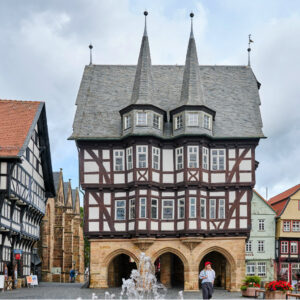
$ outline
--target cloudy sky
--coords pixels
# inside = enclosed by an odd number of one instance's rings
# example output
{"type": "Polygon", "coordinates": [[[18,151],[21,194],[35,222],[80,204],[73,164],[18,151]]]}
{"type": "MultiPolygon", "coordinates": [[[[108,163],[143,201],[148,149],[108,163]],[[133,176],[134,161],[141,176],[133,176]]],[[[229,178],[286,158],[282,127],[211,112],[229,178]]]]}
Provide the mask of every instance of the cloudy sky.
{"type": "Polygon", "coordinates": [[[253,40],[251,58],[252,67],[257,78],[263,84],[260,90],[262,115],[264,126],[264,133],[268,138],[261,141],[257,149],[257,159],[260,163],[257,172],[257,190],[265,197],[267,186],[270,197],[300,182],[300,46],[300,1],[286,0],[208,0],[204,1],[158,0],[45,0],[0,0],[0,99],[45,100],[51,144],[53,171],[63,167],[65,181],[71,177],[74,188],[78,183],[77,151],[74,142],[66,139],[71,135],[73,118],[75,111],[75,102],[84,66],[89,63],[89,42],[94,44],[93,59],[94,64],[136,64],[143,30],[143,9],[149,10],[148,29],[153,64],[184,64],[189,32],[189,11],[195,12],[194,28],[200,64],[218,64],[247,65],[247,45],[248,33],[252,34],[253,40]]]}

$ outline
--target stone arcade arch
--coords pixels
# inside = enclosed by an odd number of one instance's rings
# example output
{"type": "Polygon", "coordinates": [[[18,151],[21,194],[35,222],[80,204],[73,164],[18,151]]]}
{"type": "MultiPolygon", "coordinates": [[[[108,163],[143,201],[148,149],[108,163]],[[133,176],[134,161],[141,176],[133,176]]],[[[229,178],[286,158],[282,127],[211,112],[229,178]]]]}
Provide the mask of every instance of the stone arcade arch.
{"type": "Polygon", "coordinates": [[[179,251],[172,248],[168,247],[160,250],[153,256],[152,261],[154,263],[158,280],[167,287],[179,287],[183,288],[184,286],[185,274],[188,264],[187,260],[183,254],[179,251]]]}
{"type": "MultiPolygon", "coordinates": [[[[199,273],[204,267],[205,260],[212,262],[212,266],[216,273],[215,286],[221,288],[228,290],[232,289],[232,282],[235,282],[235,270],[236,266],[235,261],[231,254],[226,250],[220,247],[211,247],[202,252],[197,261],[199,268],[199,273]]],[[[201,283],[199,279],[199,288],[201,287],[201,283]]]]}
{"type": "Polygon", "coordinates": [[[120,287],[122,284],[122,278],[128,279],[133,269],[137,269],[138,264],[138,260],[136,256],[134,254],[127,250],[123,249],[119,249],[119,250],[113,252],[106,258],[106,262],[105,264],[107,267],[107,281],[108,287],[120,287]]]}

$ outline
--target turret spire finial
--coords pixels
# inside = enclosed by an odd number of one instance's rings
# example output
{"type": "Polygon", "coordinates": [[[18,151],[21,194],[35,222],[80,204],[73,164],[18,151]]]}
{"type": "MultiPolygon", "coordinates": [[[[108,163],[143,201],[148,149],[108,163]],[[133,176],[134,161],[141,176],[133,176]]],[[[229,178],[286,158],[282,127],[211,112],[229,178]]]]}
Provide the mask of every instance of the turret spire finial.
{"type": "Polygon", "coordinates": [[[191,21],[191,30],[190,37],[194,37],[193,34],[193,21],[194,13],[192,12],[190,13],[191,21]]]}
{"type": "Polygon", "coordinates": [[[90,65],[92,65],[92,52],[93,46],[91,42],[89,46],[90,52],[90,65]]]}
{"type": "Polygon", "coordinates": [[[145,20],[144,35],[145,36],[147,36],[147,18],[148,12],[146,9],[144,12],[145,20]]]}
{"type": "Polygon", "coordinates": [[[248,50],[247,48],[248,54],[248,64],[249,68],[251,66],[250,59],[251,45],[251,43],[255,42],[251,39],[251,34],[249,34],[248,37],[248,50]]]}

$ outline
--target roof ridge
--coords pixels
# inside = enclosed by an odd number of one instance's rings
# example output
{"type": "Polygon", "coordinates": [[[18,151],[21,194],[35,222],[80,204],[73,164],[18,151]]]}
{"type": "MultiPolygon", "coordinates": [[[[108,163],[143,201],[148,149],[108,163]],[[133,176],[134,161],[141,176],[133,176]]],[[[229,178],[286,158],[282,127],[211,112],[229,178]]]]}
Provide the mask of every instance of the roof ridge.
{"type": "Polygon", "coordinates": [[[10,103],[8,102],[19,103],[45,103],[45,101],[41,101],[29,100],[25,100],[9,99],[0,99],[1,102],[6,102],[10,103]]]}
{"type": "Polygon", "coordinates": [[[299,189],[300,189],[300,184],[298,184],[274,196],[267,201],[271,204],[273,204],[279,202],[289,197],[290,196],[299,189]]]}

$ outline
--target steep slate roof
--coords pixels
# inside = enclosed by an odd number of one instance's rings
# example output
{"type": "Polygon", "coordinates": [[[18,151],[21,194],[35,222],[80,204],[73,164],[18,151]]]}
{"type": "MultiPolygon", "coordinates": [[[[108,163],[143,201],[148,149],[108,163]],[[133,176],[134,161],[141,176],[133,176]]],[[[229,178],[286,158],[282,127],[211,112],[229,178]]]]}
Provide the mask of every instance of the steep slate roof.
{"type": "Polygon", "coordinates": [[[26,139],[30,139],[33,130],[36,124],[35,119],[39,110],[40,110],[44,103],[38,102],[28,101],[0,100],[0,157],[15,157],[22,156],[24,149],[24,145],[25,143],[27,148],[26,139]]]}
{"type": "Polygon", "coordinates": [[[280,216],[284,210],[288,203],[290,198],[289,197],[295,193],[300,189],[300,184],[298,184],[291,188],[271,198],[270,197],[269,203],[273,208],[276,212],[277,216],[280,216]]]}
{"type": "Polygon", "coordinates": [[[67,204],[68,197],[69,183],[70,182],[63,182],[64,194],[64,203],[67,204]]]}
{"type": "Polygon", "coordinates": [[[57,192],[59,185],[60,172],[53,172],[54,187],[55,187],[56,192],[57,192]]]}
{"type": "Polygon", "coordinates": [[[201,77],[199,65],[198,61],[196,45],[195,40],[193,33],[193,24],[191,18],[191,29],[187,52],[183,77],[183,80],[180,100],[182,104],[189,105],[204,105],[205,101],[204,97],[201,77]]]}
{"type": "Polygon", "coordinates": [[[142,40],[138,62],[136,69],[135,77],[132,94],[131,100],[132,104],[147,104],[151,103],[153,95],[153,82],[152,73],[151,60],[149,42],[147,33],[146,20],[146,15],[145,17],[145,25],[144,34],[142,40]]]}
{"type": "MultiPolygon", "coordinates": [[[[136,66],[122,65],[90,65],[85,68],[76,102],[77,108],[73,125],[73,133],[70,139],[90,139],[121,138],[121,119],[119,110],[131,104],[132,89],[136,71],[136,66]]],[[[258,84],[251,68],[244,66],[199,66],[207,106],[216,111],[216,115],[213,128],[213,137],[218,138],[255,138],[264,137],[262,130],[262,122],[260,112],[260,100],[258,92],[258,84]]],[[[152,104],[169,111],[181,105],[180,100],[184,66],[169,65],[152,66],[153,78],[153,95],[152,104]]]]}
{"type": "Polygon", "coordinates": [[[76,200],[76,189],[72,189],[72,200],[73,208],[75,211],[75,207],[76,203],[75,204],[76,200]]]}

